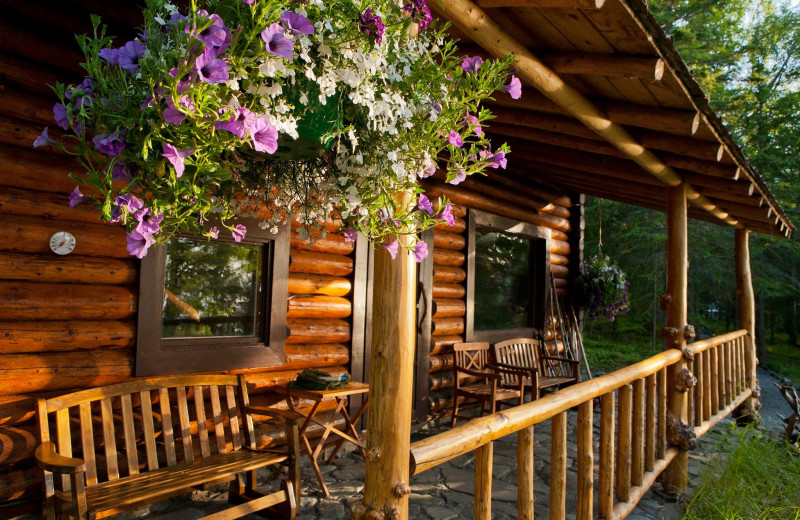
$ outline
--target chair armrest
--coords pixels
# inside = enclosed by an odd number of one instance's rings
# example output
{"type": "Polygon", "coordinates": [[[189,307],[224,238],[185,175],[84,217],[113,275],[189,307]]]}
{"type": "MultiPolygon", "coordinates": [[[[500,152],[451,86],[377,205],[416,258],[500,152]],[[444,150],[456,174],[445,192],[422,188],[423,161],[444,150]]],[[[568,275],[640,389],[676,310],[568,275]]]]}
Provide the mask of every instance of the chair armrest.
{"type": "Polygon", "coordinates": [[[496,372],[521,377],[529,377],[533,380],[535,380],[537,371],[535,368],[497,363],[491,363],[486,365],[496,372]]]}
{"type": "Polygon", "coordinates": [[[482,372],[470,370],[458,367],[454,367],[455,374],[462,373],[468,375],[475,376],[473,377],[487,378],[499,380],[500,379],[500,375],[496,373],[490,372],[482,372]]]}
{"type": "Polygon", "coordinates": [[[300,413],[290,410],[277,409],[271,407],[255,405],[248,405],[246,409],[247,413],[251,414],[266,415],[275,418],[282,418],[288,421],[302,421],[305,417],[300,413]]]}
{"type": "Polygon", "coordinates": [[[49,441],[43,441],[35,451],[35,455],[37,466],[44,470],[56,473],[65,474],[76,474],[85,472],[85,462],[81,459],[62,456],[57,453],[55,444],[49,441]]]}

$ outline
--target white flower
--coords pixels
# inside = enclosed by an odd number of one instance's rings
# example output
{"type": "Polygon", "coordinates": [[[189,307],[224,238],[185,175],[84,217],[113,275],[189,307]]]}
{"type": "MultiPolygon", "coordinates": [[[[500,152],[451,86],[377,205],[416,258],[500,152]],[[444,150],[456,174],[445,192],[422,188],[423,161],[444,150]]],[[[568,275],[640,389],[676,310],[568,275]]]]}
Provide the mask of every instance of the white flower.
{"type": "Polygon", "coordinates": [[[308,104],[308,98],[306,93],[304,92],[300,95],[299,101],[301,104],[306,105],[308,104]]]}
{"type": "Polygon", "coordinates": [[[155,16],[154,19],[158,24],[163,26],[167,24],[166,23],[163,18],[159,16],[155,16]]]}
{"type": "Polygon", "coordinates": [[[230,89],[234,91],[238,91],[240,90],[240,86],[238,80],[234,79],[227,81],[227,85],[230,89]]]}

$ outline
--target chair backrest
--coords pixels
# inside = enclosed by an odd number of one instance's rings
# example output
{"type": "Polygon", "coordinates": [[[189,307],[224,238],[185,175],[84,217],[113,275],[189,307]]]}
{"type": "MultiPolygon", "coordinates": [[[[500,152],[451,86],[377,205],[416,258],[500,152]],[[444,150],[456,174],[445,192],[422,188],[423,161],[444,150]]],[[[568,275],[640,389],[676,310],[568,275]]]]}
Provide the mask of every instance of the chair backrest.
{"type": "MultiPolygon", "coordinates": [[[[55,442],[59,454],[85,460],[87,485],[145,472],[240,449],[243,444],[255,445],[251,419],[243,411],[248,402],[245,379],[240,376],[191,375],[150,378],[85,390],[49,399],[39,399],[39,420],[41,440],[55,442]],[[51,439],[51,429],[56,433],[56,439],[51,439]]],[[[45,473],[45,478],[52,482],[52,474],[45,473]]],[[[61,487],[69,489],[67,480],[61,487]]]]}
{"type": "Polygon", "coordinates": [[[489,361],[490,346],[488,342],[470,342],[466,343],[453,343],[453,351],[455,367],[475,371],[484,371],[484,367],[489,361]]]}
{"type": "MultiPolygon", "coordinates": [[[[494,359],[498,363],[539,369],[538,358],[542,343],[540,339],[526,338],[514,338],[495,343],[493,346],[494,359]]],[[[513,383],[514,376],[503,374],[503,383],[513,383]]]]}

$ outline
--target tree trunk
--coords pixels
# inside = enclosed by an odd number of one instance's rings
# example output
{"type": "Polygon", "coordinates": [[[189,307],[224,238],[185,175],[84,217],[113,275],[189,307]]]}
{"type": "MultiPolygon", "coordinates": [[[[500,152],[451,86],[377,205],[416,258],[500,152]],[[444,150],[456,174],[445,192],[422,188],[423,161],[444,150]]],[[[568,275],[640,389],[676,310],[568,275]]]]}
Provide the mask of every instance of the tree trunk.
{"type": "MultiPolygon", "coordinates": [[[[757,297],[757,303],[756,310],[757,314],[756,325],[757,355],[759,362],[763,365],[767,358],[766,351],[765,318],[765,299],[763,293],[759,293],[757,297]]],[[[772,339],[774,342],[774,326],[772,332],[772,339]]]]}

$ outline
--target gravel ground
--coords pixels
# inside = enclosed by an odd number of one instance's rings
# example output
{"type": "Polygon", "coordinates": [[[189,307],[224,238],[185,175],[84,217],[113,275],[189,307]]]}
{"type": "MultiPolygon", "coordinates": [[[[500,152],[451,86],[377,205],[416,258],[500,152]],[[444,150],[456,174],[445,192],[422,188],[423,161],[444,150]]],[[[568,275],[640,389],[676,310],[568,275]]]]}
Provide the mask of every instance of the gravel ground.
{"type": "MultiPolygon", "coordinates": [[[[782,421],[777,417],[777,413],[787,416],[791,413],[791,409],[788,404],[773,383],[780,384],[781,379],[771,371],[758,366],[757,373],[761,388],[762,393],[761,398],[762,407],[760,411],[763,427],[771,431],[781,431],[783,426],[782,421]]],[[[799,383],[795,382],[796,388],[799,383]]]]}

